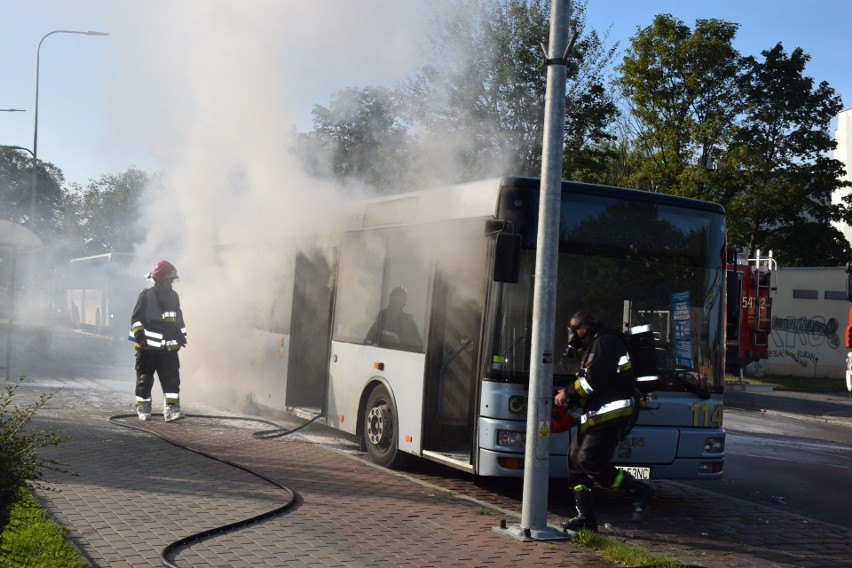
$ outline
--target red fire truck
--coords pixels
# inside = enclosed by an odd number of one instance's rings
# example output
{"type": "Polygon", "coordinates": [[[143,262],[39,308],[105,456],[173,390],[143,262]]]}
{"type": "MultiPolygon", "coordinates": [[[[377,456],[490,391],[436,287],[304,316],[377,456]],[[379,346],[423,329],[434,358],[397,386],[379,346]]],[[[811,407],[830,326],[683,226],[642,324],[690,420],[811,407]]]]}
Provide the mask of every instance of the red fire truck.
{"type": "Polygon", "coordinates": [[[778,268],[770,250],[767,256],[762,257],[758,248],[755,253],[755,258],[748,258],[747,254],[735,249],[728,249],[726,273],[727,284],[726,363],[727,371],[739,375],[741,380],[743,370],[748,364],[768,357],[768,343],[770,332],[772,300],[769,292],[774,289],[772,275],[778,268]]]}
{"type": "MultiPolygon", "coordinates": [[[[852,398],[852,350],[846,355],[846,371],[845,375],[847,388],[852,398]]],[[[845,345],[847,349],[852,348],[852,306],[850,306],[849,315],[847,323],[845,345]]],[[[847,300],[852,303],[852,262],[848,262],[846,266],[847,280],[847,300]]]]}

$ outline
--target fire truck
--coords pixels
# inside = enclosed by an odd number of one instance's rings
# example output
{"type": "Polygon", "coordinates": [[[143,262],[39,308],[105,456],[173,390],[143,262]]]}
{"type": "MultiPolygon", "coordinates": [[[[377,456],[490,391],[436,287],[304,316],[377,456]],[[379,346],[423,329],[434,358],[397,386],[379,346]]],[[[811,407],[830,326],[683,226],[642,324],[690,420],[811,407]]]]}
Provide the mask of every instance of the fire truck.
{"type": "MultiPolygon", "coordinates": [[[[846,371],[845,375],[847,388],[852,399],[852,350],[846,355],[846,371]]],[[[852,348],[852,306],[850,306],[849,315],[847,323],[845,338],[845,345],[847,349],[852,348]]],[[[846,263],[847,283],[847,301],[852,302],[852,262],[846,263]]]]}
{"type": "Polygon", "coordinates": [[[739,375],[741,381],[743,370],[748,364],[768,357],[768,344],[770,332],[772,301],[769,293],[775,289],[772,274],[777,271],[777,263],[772,257],[772,251],[762,257],[759,249],[755,251],[755,258],[748,258],[748,254],[736,249],[728,249],[726,269],[727,305],[726,342],[726,368],[728,372],[739,375]]]}

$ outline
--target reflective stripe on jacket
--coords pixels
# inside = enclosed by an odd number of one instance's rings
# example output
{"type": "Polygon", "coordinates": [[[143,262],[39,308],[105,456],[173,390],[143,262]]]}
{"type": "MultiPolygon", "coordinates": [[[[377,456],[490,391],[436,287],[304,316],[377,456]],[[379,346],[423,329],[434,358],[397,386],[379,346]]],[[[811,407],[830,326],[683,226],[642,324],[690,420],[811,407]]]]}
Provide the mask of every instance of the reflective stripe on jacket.
{"type": "Polygon", "coordinates": [[[630,359],[626,344],[619,335],[607,330],[596,333],[582,362],[584,374],[575,381],[572,386],[581,403],[583,411],[580,421],[580,431],[604,425],[626,425],[631,422],[633,413],[637,411],[632,397],[634,382],[630,359]]]}
{"type": "Polygon", "coordinates": [[[140,293],[131,320],[131,327],[128,339],[133,342],[137,348],[156,350],[178,351],[187,341],[187,333],[179,303],[179,298],[176,292],[170,288],[159,288],[155,286],[140,293]]]}

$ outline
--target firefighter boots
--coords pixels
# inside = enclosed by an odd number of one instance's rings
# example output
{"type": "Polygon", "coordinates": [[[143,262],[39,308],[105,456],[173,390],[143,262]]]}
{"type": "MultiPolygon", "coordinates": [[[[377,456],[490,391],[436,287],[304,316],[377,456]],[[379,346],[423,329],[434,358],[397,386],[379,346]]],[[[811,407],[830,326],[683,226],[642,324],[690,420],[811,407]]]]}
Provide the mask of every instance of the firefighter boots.
{"type": "Polygon", "coordinates": [[[594,532],[598,532],[598,527],[595,515],[593,494],[591,489],[583,487],[583,489],[575,489],[574,494],[578,515],[561,524],[563,531],[577,531],[583,529],[590,530],[594,532]]]}
{"type": "Polygon", "coordinates": [[[151,411],[151,405],[150,401],[148,402],[137,402],[136,406],[136,410],[138,418],[143,421],[150,420],[152,416],[151,411]]]}
{"type": "Polygon", "coordinates": [[[653,494],[653,490],[649,485],[639,482],[635,482],[641,486],[635,490],[635,498],[632,504],[633,505],[632,518],[635,521],[639,521],[646,517],[650,509],[651,501],[653,494]]]}
{"type": "Polygon", "coordinates": [[[624,480],[621,486],[632,493],[634,497],[632,504],[632,520],[639,521],[646,517],[650,509],[651,501],[654,492],[650,485],[637,480],[628,474],[625,474],[624,480]]]}
{"type": "Polygon", "coordinates": [[[164,409],[163,413],[165,422],[169,422],[177,420],[184,418],[184,414],[181,412],[180,407],[176,404],[167,404],[164,409]]]}

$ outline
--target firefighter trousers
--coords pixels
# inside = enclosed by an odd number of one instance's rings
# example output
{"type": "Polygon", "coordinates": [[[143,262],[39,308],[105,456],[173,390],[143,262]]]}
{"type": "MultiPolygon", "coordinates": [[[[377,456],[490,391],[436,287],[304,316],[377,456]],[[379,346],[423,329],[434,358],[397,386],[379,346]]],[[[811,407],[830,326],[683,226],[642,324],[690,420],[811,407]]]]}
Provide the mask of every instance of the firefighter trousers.
{"type": "Polygon", "coordinates": [[[145,349],[137,349],[135,367],[137,378],[135,392],[137,399],[150,399],[153,386],[155,372],[159,380],[163,393],[170,393],[179,394],[180,378],[179,371],[180,365],[177,351],[169,351],[145,349]]]}
{"type": "Polygon", "coordinates": [[[570,487],[574,488],[581,485],[591,489],[595,482],[604,487],[611,488],[618,475],[618,470],[612,463],[613,453],[624,432],[624,424],[615,424],[597,427],[578,434],[578,438],[571,446],[568,458],[568,482],[570,487]]]}

